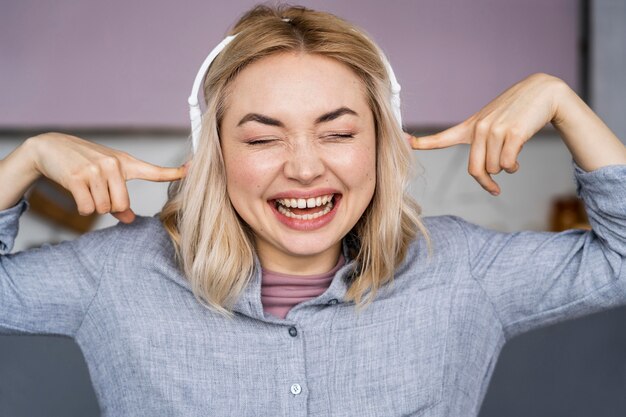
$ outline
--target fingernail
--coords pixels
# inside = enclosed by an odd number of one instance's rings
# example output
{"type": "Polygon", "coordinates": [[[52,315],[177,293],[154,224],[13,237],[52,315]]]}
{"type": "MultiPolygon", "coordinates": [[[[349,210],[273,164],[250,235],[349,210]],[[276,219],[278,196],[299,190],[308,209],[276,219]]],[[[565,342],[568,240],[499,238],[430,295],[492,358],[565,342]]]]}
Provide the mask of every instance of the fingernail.
{"type": "Polygon", "coordinates": [[[490,193],[495,196],[498,196],[499,195],[499,191],[491,191],[490,193]]]}

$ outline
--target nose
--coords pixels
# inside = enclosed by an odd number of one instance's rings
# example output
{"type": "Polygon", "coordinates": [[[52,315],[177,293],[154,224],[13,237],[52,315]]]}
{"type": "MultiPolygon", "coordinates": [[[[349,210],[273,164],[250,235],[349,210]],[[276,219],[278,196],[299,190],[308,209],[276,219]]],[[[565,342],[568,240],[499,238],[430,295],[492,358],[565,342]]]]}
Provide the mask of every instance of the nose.
{"type": "Polygon", "coordinates": [[[303,184],[309,184],[324,174],[325,165],[319,151],[311,142],[310,138],[302,138],[294,142],[291,150],[284,165],[284,172],[286,177],[297,181],[303,184]]]}

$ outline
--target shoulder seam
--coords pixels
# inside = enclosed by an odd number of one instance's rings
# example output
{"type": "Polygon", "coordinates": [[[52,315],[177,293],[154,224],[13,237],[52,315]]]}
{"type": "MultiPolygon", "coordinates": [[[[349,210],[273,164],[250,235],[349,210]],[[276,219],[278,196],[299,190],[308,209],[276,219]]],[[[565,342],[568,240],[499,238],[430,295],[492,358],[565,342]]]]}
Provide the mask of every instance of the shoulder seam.
{"type": "Polygon", "coordinates": [[[476,284],[483,294],[489,303],[492,309],[494,315],[497,319],[500,326],[501,331],[506,341],[507,339],[506,332],[502,321],[493,302],[484,288],[481,284],[479,280],[474,273],[473,268],[471,262],[471,257],[469,251],[469,247],[470,243],[465,228],[456,217],[452,217],[462,231],[466,241],[466,247],[468,268],[470,276],[476,284]]]}
{"type": "MultiPolygon", "coordinates": [[[[104,260],[100,269],[96,275],[99,276],[99,279],[97,287],[92,298],[89,302],[82,320],[81,322],[72,336],[75,338],[80,331],[91,309],[91,308],[100,292],[100,289],[104,280],[104,272],[109,262],[110,257],[108,256],[116,245],[113,242],[103,256],[104,260]]],[[[119,230],[115,230],[114,238],[112,239],[114,242],[119,234],[119,230]]]]}

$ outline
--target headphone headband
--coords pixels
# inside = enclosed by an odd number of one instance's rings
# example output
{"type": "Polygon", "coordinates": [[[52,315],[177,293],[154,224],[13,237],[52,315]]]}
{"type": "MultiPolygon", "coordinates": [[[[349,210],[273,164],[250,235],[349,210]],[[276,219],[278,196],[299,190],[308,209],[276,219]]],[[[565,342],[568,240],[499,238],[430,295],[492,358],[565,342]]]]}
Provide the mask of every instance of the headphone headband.
{"type": "Polygon", "coordinates": [[[202,114],[199,103],[198,96],[206,74],[210,65],[216,57],[237,35],[229,35],[218,44],[209,54],[202,64],[195,78],[191,93],[188,99],[188,103],[190,107],[190,116],[192,132],[192,142],[194,154],[197,150],[201,131],[202,114]]]}
{"type": "MultiPolygon", "coordinates": [[[[190,96],[188,100],[191,124],[192,142],[194,155],[196,153],[200,139],[202,119],[202,113],[199,102],[198,96],[208,69],[215,58],[238,34],[228,36],[219,43],[209,54],[202,64],[195,78],[190,96]]],[[[390,64],[383,52],[379,49],[379,54],[388,74],[391,86],[391,105],[397,124],[402,128],[401,106],[400,95],[401,87],[397,80],[390,64]]],[[[289,22],[289,18],[281,20],[289,22]]]]}

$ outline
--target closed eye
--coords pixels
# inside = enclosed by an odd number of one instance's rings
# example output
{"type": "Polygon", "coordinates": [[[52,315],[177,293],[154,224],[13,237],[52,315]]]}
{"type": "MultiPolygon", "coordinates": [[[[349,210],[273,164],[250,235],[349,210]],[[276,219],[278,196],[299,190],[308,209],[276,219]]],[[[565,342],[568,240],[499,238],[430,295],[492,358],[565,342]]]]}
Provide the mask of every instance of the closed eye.
{"type": "Polygon", "coordinates": [[[245,142],[249,145],[261,145],[270,143],[274,141],[274,139],[256,139],[254,140],[250,140],[245,142]]]}
{"type": "Polygon", "coordinates": [[[325,137],[330,138],[345,139],[350,138],[354,138],[354,134],[350,133],[334,133],[329,135],[328,135],[325,137]]]}

